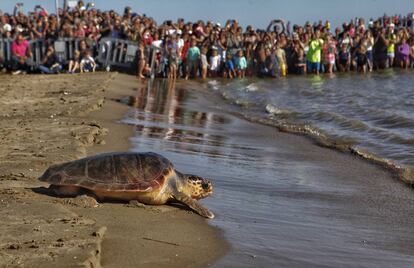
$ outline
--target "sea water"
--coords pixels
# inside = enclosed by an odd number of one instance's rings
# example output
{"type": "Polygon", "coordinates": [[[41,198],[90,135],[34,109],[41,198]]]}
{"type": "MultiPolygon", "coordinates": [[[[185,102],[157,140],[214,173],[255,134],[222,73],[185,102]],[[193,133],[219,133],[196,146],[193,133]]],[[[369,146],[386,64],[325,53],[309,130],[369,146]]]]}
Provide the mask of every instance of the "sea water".
{"type": "Polygon", "coordinates": [[[276,126],[283,126],[286,131],[300,129],[307,134],[328,139],[337,146],[346,145],[356,151],[360,151],[369,156],[404,167],[414,167],[414,74],[410,71],[390,71],[365,75],[343,74],[328,76],[292,76],[276,80],[244,80],[227,83],[212,82],[207,86],[216,90],[226,99],[236,105],[241,107],[240,111],[249,118],[266,119],[276,126]]]}

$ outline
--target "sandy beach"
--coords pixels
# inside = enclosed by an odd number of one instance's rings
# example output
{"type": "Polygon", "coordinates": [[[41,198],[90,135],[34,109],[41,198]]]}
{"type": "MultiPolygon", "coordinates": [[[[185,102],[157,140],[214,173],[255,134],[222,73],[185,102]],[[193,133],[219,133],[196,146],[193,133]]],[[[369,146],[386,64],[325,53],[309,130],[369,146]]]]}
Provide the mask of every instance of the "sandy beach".
{"type": "Polygon", "coordinates": [[[99,204],[90,197],[68,198],[59,198],[48,195],[45,184],[40,183],[37,179],[49,165],[72,160],[102,152],[127,150],[129,146],[128,138],[131,134],[131,127],[114,123],[128,110],[127,106],[117,102],[120,96],[132,95],[138,84],[131,88],[122,84],[122,79],[116,79],[116,74],[100,73],[102,74],[45,76],[0,76],[0,101],[2,109],[0,124],[0,204],[3,217],[0,221],[0,267],[135,267],[143,265],[149,267],[207,265],[223,254],[226,245],[219,230],[208,225],[204,219],[188,211],[170,206],[139,208],[126,204],[99,204]]]}

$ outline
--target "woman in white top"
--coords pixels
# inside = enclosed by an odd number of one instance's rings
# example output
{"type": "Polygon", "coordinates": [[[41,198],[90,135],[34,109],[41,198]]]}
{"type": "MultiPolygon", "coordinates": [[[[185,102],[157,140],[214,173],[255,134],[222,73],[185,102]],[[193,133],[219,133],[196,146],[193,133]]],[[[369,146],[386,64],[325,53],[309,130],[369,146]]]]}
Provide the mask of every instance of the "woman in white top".
{"type": "Polygon", "coordinates": [[[368,68],[370,72],[372,72],[373,66],[373,51],[374,39],[372,34],[369,30],[365,32],[364,39],[362,43],[366,48],[366,53],[368,61],[368,68]]]}

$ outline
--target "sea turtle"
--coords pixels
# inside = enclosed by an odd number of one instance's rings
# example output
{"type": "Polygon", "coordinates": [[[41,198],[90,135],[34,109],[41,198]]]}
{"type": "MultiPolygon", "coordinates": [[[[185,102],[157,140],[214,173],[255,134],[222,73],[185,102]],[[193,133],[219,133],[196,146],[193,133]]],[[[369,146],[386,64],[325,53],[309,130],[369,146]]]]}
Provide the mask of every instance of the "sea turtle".
{"type": "Polygon", "coordinates": [[[197,200],[212,195],[213,187],[210,181],[194,175],[184,174],[177,171],[169,160],[158,154],[150,152],[143,153],[127,152],[119,152],[117,153],[106,153],[52,166],[48,168],[39,180],[50,183],[49,189],[58,196],[74,196],[85,193],[93,195],[99,201],[107,199],[129,201],[136,200],[141,203],[155,205],[160,205],[172,201],[177,201],[186,205],[202,216],[209,218],[214,218],[214,214],[200,204],[197,200]]]}

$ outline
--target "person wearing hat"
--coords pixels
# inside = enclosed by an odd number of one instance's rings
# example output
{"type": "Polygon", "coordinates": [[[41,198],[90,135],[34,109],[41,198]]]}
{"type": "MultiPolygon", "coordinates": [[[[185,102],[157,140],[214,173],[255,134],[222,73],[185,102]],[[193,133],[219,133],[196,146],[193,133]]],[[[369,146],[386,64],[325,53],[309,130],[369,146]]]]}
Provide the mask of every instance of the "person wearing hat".
{"type": "Polygon", "coordinates": [[[16,39],[13,41],[11,46],[12,54],[11,60],[12,64],[12,74],[19,74],[23,72],[27,72],[29,68],[28,62],[30,57],[32,56],[32,53],[30,49],[29,42],[25,40],[22,33],[18,32],[16,36],[16,39]]]}

